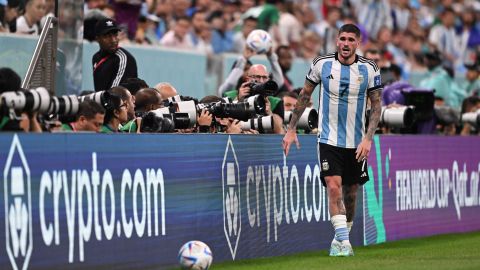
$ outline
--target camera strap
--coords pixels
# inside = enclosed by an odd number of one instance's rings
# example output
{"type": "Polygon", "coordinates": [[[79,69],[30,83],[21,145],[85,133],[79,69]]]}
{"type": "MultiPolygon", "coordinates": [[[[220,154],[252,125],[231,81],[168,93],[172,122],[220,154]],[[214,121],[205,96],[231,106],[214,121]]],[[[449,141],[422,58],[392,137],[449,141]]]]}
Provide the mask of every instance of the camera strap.
{"type": "Polygon", "coordinates": [[[94,65],[94,69],[93,72],[95,72],[97,68],[105,62],[110,56],[111,55],[106,55],[108,56],[103,57],[99,62],[94,65]]]}

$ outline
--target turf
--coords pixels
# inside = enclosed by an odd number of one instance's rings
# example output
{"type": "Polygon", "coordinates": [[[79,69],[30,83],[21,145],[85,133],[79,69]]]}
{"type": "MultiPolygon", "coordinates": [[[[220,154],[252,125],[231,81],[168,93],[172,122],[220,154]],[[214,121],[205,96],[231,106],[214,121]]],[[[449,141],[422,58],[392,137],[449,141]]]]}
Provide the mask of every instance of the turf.
{"type": "Polygon", "coordinates": [[[411,269],[419,270],[426,269],[440,270],[463,269],[480,269],[480,232],[442,235],[425,238],[403,240],[365,247],[354,247],[355,257],[330,258],[325,250],[272,258],[265,258],[222,263],[213,263],[211,270],[232,269],[264,270],[269,269],[273,270],[290,269],[318,269],[325,270],[332,269],[339,270],[344,269],[353,270],[366,269],[371,270],[394,269],[402,270],[411,269]]]}

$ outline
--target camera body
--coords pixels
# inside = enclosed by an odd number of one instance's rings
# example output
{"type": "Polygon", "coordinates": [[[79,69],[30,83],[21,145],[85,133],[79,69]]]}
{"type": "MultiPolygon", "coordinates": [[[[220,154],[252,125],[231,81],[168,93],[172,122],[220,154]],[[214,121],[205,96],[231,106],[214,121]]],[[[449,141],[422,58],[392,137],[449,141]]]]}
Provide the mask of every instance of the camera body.
{"type": "Polygon", "coordinates": [[[255,81],[250,82],[247,86],[251,89],[250,90],[249,96],[253,96],[257,95],[264,96],[274,96],[277,94],[278,90],[278,85],[275,81],[271,80],[269,80],[264,83],[260,83],[255,81]]]}

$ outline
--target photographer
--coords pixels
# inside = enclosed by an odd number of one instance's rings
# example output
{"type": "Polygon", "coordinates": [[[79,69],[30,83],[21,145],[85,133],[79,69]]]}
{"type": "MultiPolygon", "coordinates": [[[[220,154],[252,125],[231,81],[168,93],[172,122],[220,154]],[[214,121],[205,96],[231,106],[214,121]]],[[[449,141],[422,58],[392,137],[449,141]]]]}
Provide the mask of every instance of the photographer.
{"type": "MultiPolygon", "coordinates": [[[[252,64],[249,59],[256,54],[254,51],[247,46],[245,46],[243,54],[237,58],[232,69],[230,73],[227,77],[224,83],[219,87],[218,92],[220,96],[227,96],[233,98],[238,95],[238,91],[241,86],[245,81],[249,81],[248,74],[252,64]],[[240,83],[239,81],[244,81],[240,83]],[[240,85],[240,87],[235,86],[240,85]]],[[[266,54],[268,60],[272,69],[272,79],[277,85],[280,90],[284,84],[284,78],[282,74],[282,70],[280,66],[277,54],[273,52],[271,48],[266,54]]]]}
{"type": "MultiPolygon", "coordinates": [[[[474,113],[480,110],[480,98],[475,96],[471,96],[467,98],[462,102],[462,107],[461,114],[463,115],[466,113],[474,113]]],[[[472,125],[472,124],[465,121],[462,121],[462,128],[460,132],[460,135],[475,135],[479,134],[479,127],[477,126],[472,125]]]]}
{"type": "MultiPolygon", "coordinates": [[[[269,81],[269,77],[267,69],[264,65],[256,64],[257,65],[252,65],[248,72],[247,81],[242,84],[239,90],[238,95],[238,101],[243,101],[252,94],[252,87],[259,84],[265,84],[269,81]]],[[[271,115],[274,117],[275,127],[274,133],[279,134],[285,134],[282,126],[284,114],[284,108],[283,101],[279,98],[267,93],[264,93],[265,100],[267,108],[266,113],[267,115],[271,115]]]]}
{"type": "Polygon", "coordinates": [[[162,98],[161,94],[156,89],[152,88],[143,88],[138,91],[135,95],[135,117],[132,119],[120,129],[122,132],[133,133],[140,133],[141,117],[146,113],[153,110],[163,107],[162,98]]]}
{"type": "MultiPolygon", "coordinates": [[[[37,112],[33,112],[15,111],[0,103],[0,131],[11,131],[38,132],[42,132],[42,129],[39,123],[37,118],[38,114],[37,112]]],[[[16,72],[9,68],[0,68],[0,95],[6,92],[25,91],[20,88],[21,86],[21,79],[16,72]]]]}
{"type": "MultiPolygon", "coordinates": [[[[240,121],[232,118],[221,118],[213,116],[208,110],[204,109],[197,115],[197,125],[199,133],[217,133],[238,134],[243,133],[240,125],[240,121]]],[[[198,102],[205,104],[210,104],[218,102],[222,102],[222,99],[216,96],[211,95],[203,98],[198,102]]]]}
{"type": "Polygon", "coordinates": [[[119,128],[128,121],[128,115],[127,102],[123,101],[117,94],[112,93],[110,97],[110,102],[106,109],[104,118],[104,122],[100,130],[100,133],[115,133],[119,132],[119,128]]]}
{"type": "Polygon", "coordinates": [[[92,100],[86,100],[80,103],[78,111],[76,115],[75,121],[67,124],[62,124],[62,131],[67,132],[100,132],[101,127],[104,122],[105,110],[102,106],[96,102],[92,100]]]}

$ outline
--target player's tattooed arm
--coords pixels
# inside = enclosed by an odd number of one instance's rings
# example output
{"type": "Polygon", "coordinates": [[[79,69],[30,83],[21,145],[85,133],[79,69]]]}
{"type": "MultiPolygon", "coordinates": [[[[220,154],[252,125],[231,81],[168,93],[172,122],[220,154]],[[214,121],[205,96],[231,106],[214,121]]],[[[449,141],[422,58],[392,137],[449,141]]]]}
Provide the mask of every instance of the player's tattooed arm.
{"type": "Polygon", "coordinates": [[[366,138],[370,140],[372,140],[380,120],[381,114],[381,93],[380,89],[375,91],[371,91],[368,95],[370,102],[371,106],[369,119],[369,123],[366,134],[366,138]]]}
{"type": "Polygon", "coordinates": [[[294,110],[293,110],[291,119],[289,123],[288,129],[295,130],[296,130],[297,123],[310,101],[313,91],[316,86],[311,83],[307,80],[306,80],[303,88],[302,91],[301,91],[294,110]]]}

